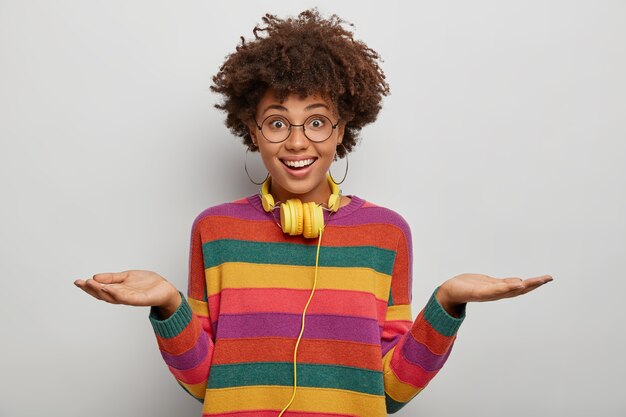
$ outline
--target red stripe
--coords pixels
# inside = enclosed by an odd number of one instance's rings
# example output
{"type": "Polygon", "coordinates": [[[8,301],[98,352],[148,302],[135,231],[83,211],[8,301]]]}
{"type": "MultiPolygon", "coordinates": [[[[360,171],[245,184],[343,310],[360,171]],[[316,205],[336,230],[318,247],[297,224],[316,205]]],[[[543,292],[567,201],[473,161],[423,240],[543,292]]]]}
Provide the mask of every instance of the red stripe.
{"type": "Polygon", "coordinates": [[[430,351],[438,355],[442,355],[446,353],[454,340],[455,336],[445,336],[436,331],[423,317],[424,311],[423,309],[418,315],[410,332],[417,341],[428,347],[430,351]]]}
{"type": "Polygon", "coordinates": [[[387,320],[384,324],[382,335],[383,340],[387,339],[388,340],[393,338],[397,336],[401,336],[408,332],[413,322],[401,320],[387,320]]]}
{"type": "Polygon", "coordinates": [[[244,197],[237,200],[231,202],[231,204],[249,204],[248,198],[246,197],[244,197]]]}
{"type": "Polygon", "coordinates": [[[179,355],[189,350],[197,343],[201,329],[201,325],[194,313],[190,322],[185,329],[182,330],[176,337],[170,338],[163,338],[156,334],[157,342],[160,349],[172,355],[179,355]]]}
{"type": "Polygon", "coordinates": [[[393,277],[391,289],[394,305],[406,304],[410,304],[410,278],[412,261],[409,256],[408,246],[404,234],[401,234],[401,238],[397,245],[396,252],[396,257],[394,263],[394,268],[392,273],[393,277]]]}
{"type": "MultiPolygon", "coordinates": [[[[285,242],[285,236],[281,229],[272,220],[247,220],[224,216],[207,216],[198,225],[204,242],[220,239],[233,239],[251,241],[274,242],[285,242]]],[[[365,245],[388,249],[395,251],[398,237],[397,228],[386,224],[372,224],[352,226],[333,226],[331,222],[324,230],[322,241],[323,246],[354,246],[365,245]]],[[[317,239],[308,239],[301,236],[290,237],[290,242],[297,244],[317,245],[317,239]]]]}
{"type": "MultiPolygon", "coordinates": [[[[277,409],[275,410],[257,410],[235,411],[231,411],[223,413],[204,413],[201,417],[277,417],[281,410],[277,409]]],[[[342,414],[323,412],[324,413],[311,412],[307,412],[287,410],[284,415],[288,417],[359,417],[351,414],[342,414]]]]}
{"type": "MultiPolygon", "coordinates": [[[[349,366],[373,370],[381,371],[380,346],[346,341],[315,339],[301,339],[298,349],[297,358],[297,363],[331,364],[349,366]]],[[[250,362],[287,362],[292,363],[296,340],[291,338],[283,338],[265,337],[260,338],[220,339],[216,345],[213,357],[213,365],[250,362]]]]}
{"type": "MultiPolygon", "coordinates": [[[[265,288],[229,288],[221,290],[221,298],[224,303],[219,314],[234,314],[254,312],[293,313],[302,313],[311,293],[311,289],[265,288]]],[[[375,319],[385,316],[386,302],[382,300],[377,300],[374,295],[368,292],[345,290],[323,289],[316,289],[306,313],[317,314],[334,314],[375,319]],[[372,316],[372,311],[378,311],[378,317],[372,316]]]]}
{"type": "Polygon", "coordinates": [[[190,242],[189,259],[188,293],[188,296],[197,300],[204,300],[206,293],[205,287],[204,262],[204,258],[202,250],[202,245],[201,236],[196,225],[192,229],[190,242]]]}

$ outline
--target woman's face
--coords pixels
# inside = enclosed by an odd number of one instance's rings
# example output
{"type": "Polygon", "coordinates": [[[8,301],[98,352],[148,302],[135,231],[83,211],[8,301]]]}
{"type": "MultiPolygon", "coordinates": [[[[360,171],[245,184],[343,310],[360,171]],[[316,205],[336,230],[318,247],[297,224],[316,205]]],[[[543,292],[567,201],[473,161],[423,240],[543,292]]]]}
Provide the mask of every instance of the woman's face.
{"type": "Polygon", "coordinates": [[[324,119],[315,119],[310,116],[319,115],[326,116],[334,126],[338,121],[338,116],[331,103],[318,94],[302,98],[294,94],[290,95],[281,103],[270,88],[258,103],[256,114],[256,125],[253,120],[248,125],[252,139],[260,152],[265,166],[272,177],[271,192],[275,199],[283,202],[290,198],[298,198],[305,202],[313,201],[326,204],[330,195],[330,190],[325,176],[333,161],[337,147],[342,141],[345,124],[341,121],[324,142],[313,142],[306,137],[302,127],[292,126],[288,138],[280,143],[274,143],[267,140],[257,125],[261,126],[268,116],[276,115],[281,117],[267,119],[266,124],[277,130],[285,130],[285,124],[280,120],[285,120],[294,125],[302,125],[307,121],[307,133],[313,135],[314,129],[318,129],[324,119]],[[304,167],[289,167],[297,163],[304,167]]]}

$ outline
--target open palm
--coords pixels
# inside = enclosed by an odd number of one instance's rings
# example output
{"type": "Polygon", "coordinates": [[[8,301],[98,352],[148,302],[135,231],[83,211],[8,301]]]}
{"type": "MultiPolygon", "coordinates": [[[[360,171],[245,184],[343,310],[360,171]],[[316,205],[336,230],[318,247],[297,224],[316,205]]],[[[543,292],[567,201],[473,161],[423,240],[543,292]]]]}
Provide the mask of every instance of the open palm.
{"type": "Polygon", "coordinates": [[[443,296],[450,304],[462,304],[468,302],[478,302],[491,301],[518,296],[529,292],[548,282],[554,280],[549,274],[523,280],[515,277],[507,278],[496,278],[481,274],[461,274],[450,279],[442,284],[441,289],[443,296]]]}
{"type": "Polygon", "coordinates": [[[144,270],[130,270],[114,273],[102,273],[94,275],[92,279],[83,280],[79,279],[73,283],[94,297],[115,304],[123,304],[137,306],[163,306],[169,303],[178,292],[176,288],[164,278],[155,272],[144,270]]]}

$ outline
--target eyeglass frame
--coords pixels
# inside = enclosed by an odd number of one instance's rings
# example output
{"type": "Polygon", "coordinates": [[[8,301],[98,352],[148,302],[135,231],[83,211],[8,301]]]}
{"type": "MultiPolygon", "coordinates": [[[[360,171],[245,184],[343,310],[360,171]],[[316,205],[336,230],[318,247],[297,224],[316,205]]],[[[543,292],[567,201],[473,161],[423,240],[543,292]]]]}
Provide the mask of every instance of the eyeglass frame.
{"type": "Polygon", "coordinates": [[[310,116],[305,119],[304,123],[298,125],[294,124],[286,117],[282,115],[278,114],[271,114],[264,118],[260,126],[255,118],[254,120],[256,125],[259,130],[260,130],[263,137],[268,142],[276,144],[285,142],[290,136],[292,132],[291,127],[302,127],[304,136],[310,141],[314,143],[322,143],[329,139],[332,135],[334,131],[340,123],[340,118],[334,125],[330,118],[324,115],[320,114],[315,114],[310,116]],[[271,117],[275,117],[277,116],[285,120],[289,123],[288,131],[289,131],[288,135],[283,140],[275,142],[268,139],[263,132],[262,127],[266,120],[271,117]],[[319,141],[312,140],[307,134],[305,126],[307,121],[315,117],[321,117],[319,116],[326,118],[331,124],[332,129],[330,134],[326,139],[319,141]]]}

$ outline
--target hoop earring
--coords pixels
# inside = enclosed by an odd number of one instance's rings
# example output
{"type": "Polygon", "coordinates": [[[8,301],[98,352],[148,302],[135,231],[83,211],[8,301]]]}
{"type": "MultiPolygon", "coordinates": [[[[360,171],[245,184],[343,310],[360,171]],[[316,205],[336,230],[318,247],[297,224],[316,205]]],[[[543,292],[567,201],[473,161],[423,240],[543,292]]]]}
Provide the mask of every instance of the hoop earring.
{"type": "MultiPolygon", "coordinates": [[[[341,181],[337,182],[332,175],[332,174],[329,167],[329,174],[331,179],[336,185],[340,185],[341,184],[345,181],[348,171],[349,167],[348,156],[348,152],[345,153],[346,164],[346,168],[344,174],[344,175],[341,181]]],[[[334,160],[336,161],[337,159],[336,154],[334,160]]],[[[342,143],[341,146],[344,146],[342,143]]]]}
{"type": "Polygon", "coordinates": [[[244,166],[244,169],[250,181],[256,185],[261,185],[266,181],[269,176],[269,171],[266,176],[262,181],[258,182],[254,181],[250,176],[247,167],[247,159],[248,153],[250,149],[248,147],[246,150],[244,166]]]}

